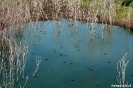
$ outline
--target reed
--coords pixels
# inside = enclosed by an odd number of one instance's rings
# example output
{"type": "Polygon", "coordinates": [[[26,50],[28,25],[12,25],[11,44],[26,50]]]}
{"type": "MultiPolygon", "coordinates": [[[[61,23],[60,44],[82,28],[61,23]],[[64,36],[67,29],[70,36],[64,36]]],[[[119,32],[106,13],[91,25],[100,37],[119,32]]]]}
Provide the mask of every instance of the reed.
{"type": "Polygon", "coordinates": [[[0,22],[1,30],[10,25],[12,25],[20,23],[24,23],[33,21],[48,20],[50,19],[55,20],[63,18],[71,19],[75,20],[75,23],[77,27],[78,25],[77,20],[88,22],[88,21],[95,22],[93,21],[98,22],[107,23],[112,25],[115,19],[119,18],[118,16],[122,17],[124,19],[125,16],[125,20],[128,21],[127,26],[129,29],[132,23],[130,19],[131,19],[133,15],[132,12],[132,6],[127,7],[123,7],[119,4],[123,3],[119,0],[88,0],[90,1],[84,0],[38,0],[15,0],[11,1],[5,0],[0,2],[0,22]],[[121,9],[125,9],[123,10],[121,12],[121,9]],[[127,18],[129,19],[126,19],[127,18]]]}
{"type": "MultiPolygon", "coordinates": [[[[118,76],[117,74],[116,78],[120,85],[125,85],[125,71],[128,64],[131,59],[131,57],[128,61],[127,58],[127,53],[126,53],[123,58],[119,61],[118,60],[117,66],[118,76]]],[[[127,84],[128,86],[128,81],[127,84]]]]}
{"type": "Polygon", "coordinates": [[[28,59],[28,48],[29,46],[25,43],[20,42],[16,42],[15,38],[12,37],[14,36],[9,36],[14,34],[14,32],[12,31],[8,31],[4,30],[1,35],[2,35],[1,37],[2,41],[1,39],[1,44],[4,45],[8,46],[8,50],[7,51],[4,47],[1,51],[1,56],[0,65],[1,69],[0,67],[0,73],[2,76],[2,84],[0,84],[1,88],[7,88],[11,87],[9,88],[13,88],[17,85],[16,84],[20,78],[22,79],[26,78],[24,76],[24,71],[27,59],[28,59]]]}

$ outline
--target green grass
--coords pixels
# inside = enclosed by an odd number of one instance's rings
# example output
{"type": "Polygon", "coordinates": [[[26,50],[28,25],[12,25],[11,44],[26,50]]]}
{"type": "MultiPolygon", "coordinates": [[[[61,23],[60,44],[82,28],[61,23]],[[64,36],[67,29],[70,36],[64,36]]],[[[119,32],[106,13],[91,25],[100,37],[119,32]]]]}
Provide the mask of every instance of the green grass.
{"type": "Polygon", "coordinates": [[[85,6],[89,6],[92,1],[93,0],[82,0],[81,3],[81,5],[85,6]]]}
{"type": "MultiPolygon", "coordinates": [[[[112,13],[113,17],[117,19],[127,19],[128,18],[129,6],[121,6],[121,3],[125,0],[115,0],[114,7],[113,7],[115,10],[116,14],[114,13],[112,13]]],[[[82,4],[83,6],[87,6],[89,9],[90,6],[91,1],[93,4],[92,0],[82,0],[82,4]]],[[[93,6],[94,11],[95,10],[98,10],[100,7],[101,6],[97,4],[93,6]]],[[[132,12],[130,14],[130,19],[133,19],[133,9],[132,12]]],[[[130,7],[133,8],[133,3],[132,4],[131,2],[130,7]]],[[[105,16],[106,16],[110,15],[108,14],[109,13],[105,14],[105,16]]],[[[104,9],[107,11],[108,12],[108,9],[104,9]]],[[[99,12],[99,14],[100,14],[100,13],[99,12]]],[[[102,13],[101,12],[101,14],[102,14],[102,13]]]]}
{"type": "Polygon", "coordinates": [[[116,6],[116,15],[115,18],[117,18],[117,19],[127,19],[128,18],[128,12],[130,12],[130,19],[133,19],[133,10],[130,10],[130,8],[133,9],[133,7],[131,6],[130,7],[120,6],[120,7],[118,7],[116,6]],[[130,11],[129,10],[130,10],[130,11]]]}

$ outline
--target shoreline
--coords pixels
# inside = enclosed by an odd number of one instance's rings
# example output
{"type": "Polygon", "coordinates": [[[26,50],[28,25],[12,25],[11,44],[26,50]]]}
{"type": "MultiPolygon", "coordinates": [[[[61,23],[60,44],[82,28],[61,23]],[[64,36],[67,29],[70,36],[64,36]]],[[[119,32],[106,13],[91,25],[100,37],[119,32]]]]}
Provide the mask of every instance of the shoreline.
{"type": "MultiPolygon", "coordinates": [[[[29,9],[29,15],[28,17],[26,13],[25,16],[19,15],[21,16],[15,17],[11,16],[8,14],[4,16],[6,17],[0,17],[1,18],[3,19],[0,19],[0,31],[4,30],[7,27],[13,24],[18,23],[23,23],[39,21],[56,20],[64,18],[65,19],[71,19],[84,22],[88,22],[105,23],[110,24],[123,27],[129,29],[133,30],[133,19],[121,19],[113,18],[109,19],[109,17],[104,17],[104,18],[100,16],[96,15],[95,14],[95,13],[88,11],[87,7],[77,6],[76,5],[71,8],[69,8],[68,3],[64,4],[60,4],[60,9],[56,8],[55,4],[54,3],[48,4],[51,2],[46,2],[48,3],[43,3],[42,9],[38,8],[38,6],[34,7],[29,9]],[[74,9],[75,10],[71,10],[73,9],[74,9]],[[40,12],[41,10],[41,14],[40,12]]],[[[23,8],[25,12],[25,10],[27,8],[23,8]]],[[[4,10],[5,12],[6,14],[6,10],[4,10]]]]}

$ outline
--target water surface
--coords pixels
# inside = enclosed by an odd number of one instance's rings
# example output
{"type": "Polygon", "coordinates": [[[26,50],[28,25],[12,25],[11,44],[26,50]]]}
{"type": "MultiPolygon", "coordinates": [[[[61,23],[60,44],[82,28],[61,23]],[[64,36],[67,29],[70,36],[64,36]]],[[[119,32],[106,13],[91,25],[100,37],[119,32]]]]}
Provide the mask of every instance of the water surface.
{"type": "MultiPolygon", "coordinates": [[[[118,74],[117,69],[117,62],[124,56],[127,51],[128,55],[127,59],[128,59],[133,56],[133,51],[130,50],[129,46],[133,48],[133,34],[130,32],[120,27],[116,26],[104,25],[106,27],[102,30],[101,28],[101,24],[97,24],[93,38],[92,40],[91,35],[92,31],[91,24],[92,23],[85,23],[72,21],[70,22],[64,19],[60,21],[49,21],[39,22],[36,26],[36,28],[31,26],[35,26],[35,23],[28,23],[28,26],[30,25],[30,27],[26,27],[23,32],[23,36],[20,41],[25,41],[29,43],[29,48],[30,54],[26,64],[25,73],[25,75],[29,75],[29,79],[27,83],[27,87],[30,88],[93,88],[97,87],[104,88],[110,88],[112,83],[113,84],[119,84],[116,79],[116,75],[118,74]],[[36,66],[36,56],[40,56],[42,57],[42,61],[39,69],[34,78],[32,75],[36,66]],[[104,35],[102,40],[102,31],[104,35]]],[[[132,69],[133,60],[131,60],[128,65],[126,71],[126,83],[128,80],[128,83],[133,85],[133,77],[130,75],[133,75],[133,67],[132,69]]]]}

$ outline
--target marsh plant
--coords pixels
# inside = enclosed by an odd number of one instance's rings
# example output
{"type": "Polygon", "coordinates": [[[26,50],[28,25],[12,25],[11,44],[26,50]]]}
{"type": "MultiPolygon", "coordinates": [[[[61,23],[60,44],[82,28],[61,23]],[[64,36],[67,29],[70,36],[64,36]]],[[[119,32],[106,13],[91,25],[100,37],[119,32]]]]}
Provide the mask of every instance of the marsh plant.
{"type": "MultiPolygon", "coordinates": [[[[117,74],[116,78],[119,83],[119,84],[124,86],[124,85],[128,85],[128,82],[125,84],[125,76],[126,72],[125,74],[126,68],[128,64],[131,59],[131,58],[127,60],[127,53],[126,53],[123,58],[119,61],[118,60],[117,66],[118,76],[117,74]]],[[[121,88],[123,88],[122,86],[121,88]]]]}
{"type": "MultiPolygon", "coordinates": [[[[7,53],[8,52],[2,53],[1,54],[0,69],[0,74],[2,77],[1,81],[2,79],[2,81],[0,85],[1,87],[1,88],[5,87],[3,88],[14,88],[16,83],[20,80],[18,79],[23,79],[25,78],[24,73],[25,75],[24,71],[27,59],[28,59],[28,48],[29,46],[25,43],[22,44],[22,42],[17,43],[15,39],[11,37],[9,38],[8,36],[8,38],[5,36],[3,36],[3,39],[5,40],[2,40],[7,42],[3,43],[3,45],[7,45],[9,47],[8,50],[5,50],[9,52],[7,53]]],[[[4,49],[1,51],[5,51],[4,49]]]]}
{"type": "MultiPolygon", "coordinates": [[[[100,22],[103,24],[107,24],[106,23],[113,25],[114,19],[116,16],[117,11],[119,8],[121,3],[120,0],[92,0],[88,1],[78,0],[11,0],[13,1],[6,0],[2,0],[0,3],[0,30],[4,30],[5,28],[15,24],[21,24],[34,21],[36,24],[37,26],[38,22],[38,21],[51,20],[59,20],[63,18],[69,19],[73,19],[75,21],[76,29],[74,30],[78,31],[78,21],[91,22],[92,30],[90,31],[91,35],[92,40],[93,39],[95,35],[95,30],[97,26],[97,23],[100,22]],[[119,3],[118,5],[116,4],[119,3]]],[[[132,6],[130,6],[127,11],[123,11],[128,13],[126,14],[128,19],[125,20],[127,20],[129,24],[128,23],[129,28],[131,25],[131,21],[130,19],[132,15],[132,6]]],[[[104,32],[103,34],[104,25],[101,26],[102,30],[101,32],[102,36],[102,40],[104,37],[104,32]]],[[[87,27],[88,29],[88,24],[87,27]]]]}
{"type": "MultiPolygon", "coordinates": [[[[16,87],[18,83],[20,84],[19,87],[21,88],[25,88],[28,80],[28,75],[25,75],[25,69],[27,60],[29,57],[29,44],[25,42],[20,40],[18,42],[16,36],[14,37],[15,34],[17,30],[10,30],[12,31],[8,30],[9,31],[4,30],[1,34],[1,47],[2,47],[0,51],[1,51],[0,56],[1,56],[0,63],[0,74],[1,78],[0,83],[0,88],[16,88],[16,87]],[[20,83],[23,79],[24,83],[20,83]]],[[[34,75],[36,74],[39,68],[41,61],[42,60],[38,57],[36,62],[37,66],[35,72],[32,74],[34,75]]],[[[20,24],[19,27],[17,26],[16,28],[20,28],[20,24]]],[[[18,33],[22,31],[22,28],[21,31],[17,32],[18,33]]]]}

